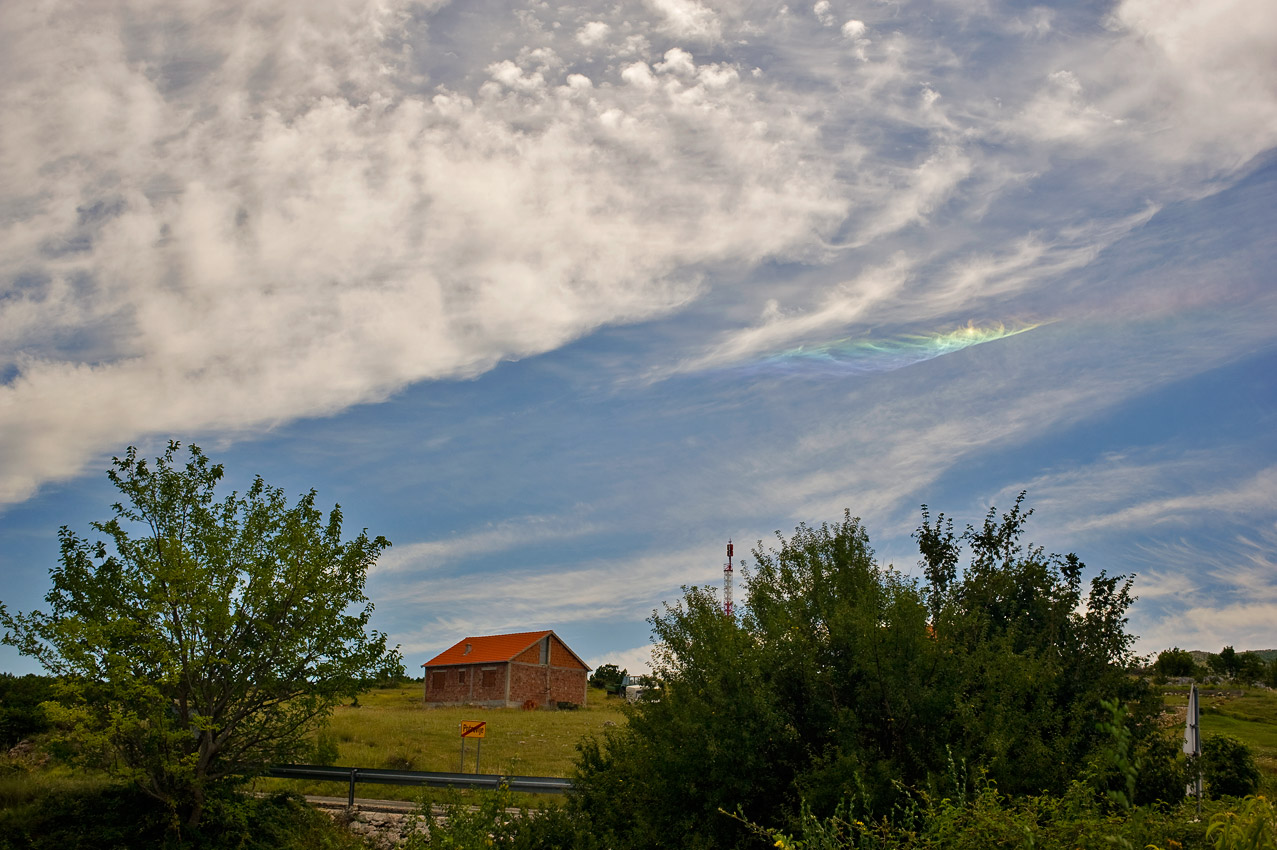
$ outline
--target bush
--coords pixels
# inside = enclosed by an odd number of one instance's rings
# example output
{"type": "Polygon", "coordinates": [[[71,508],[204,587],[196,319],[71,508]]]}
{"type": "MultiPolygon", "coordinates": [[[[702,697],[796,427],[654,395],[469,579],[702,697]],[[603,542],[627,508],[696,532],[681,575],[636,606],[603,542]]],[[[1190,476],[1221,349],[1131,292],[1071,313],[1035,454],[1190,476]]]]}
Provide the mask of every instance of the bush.
{"type": "Polygon", "coordinates": [[[498,790],[465,797],[453,790],[448,794],[442,818],[434,818],[429,802],[423,802],[415,817],[430,822],[429,830],[409,830],[399,850],[442,850],[446,848],[461,850],[486,850],[491,847],[497,850],[595,850],[602,846],[592,832],[590,823],[573,807],[552,806],[542,809],[514,809],[513,793],[503,784],[498,790]]]}
{"type": "Polygon", "coordinates": [[[311,757],[314,764],[328,766],[334,765],[339,757],[339,751],[336,740],[328,728],[323,728],[317,734],[311,757]]]}
{"type": "Polygon", "coordinates": [[[1253,794],[1258,790],[1260,775],[1253,752],[1242,742],[1228,736],[1209,736],[1202,741],[1201,769],[1206,793],[1213,798],[1225,796],[1243,797],[1253,794]]]}
{"type": "Polygon", "coordinates": [[[1140,764],[1135,791],[1135,804],[1140,805],[1162,804],[1171,806],[1184,800],[1186,787],[1189,781],[1187,766],[1180,741],[1161,736],[1150,736],[1136,747],[1137,758],[1140,764]]]}
{"type": "Polygon", "coordinates": [[[50,727],[49,719],[40,704],[54,699],[54,685],[57,680],[52,677],[29,675],[18,677],[8,673],[0,673],[0,747],[7,750],[26,738],[48,731],[50,727]]]}
{"type": "Polygon", "coordinates": [[[1204,847],[1206,825],[1193,819],[1186,808],[1167,813],[1136,809],[1124,818],[1105,814],[1089,788],[1077,782],[1061,797],[1042,795],[1013,800],[999,793],[994,785],[985,784],[969,802],[944,798],[938,801],[916,793],[893,821],[871,818],[855,797],[845,800],[831,817],[815,817],[804,803],[802,815],[792,833],[747,823],[747,827],[770,845],[785,850],[980,850],[1019,847],[1041,850],[1081,850],[1204,847]]]}
{"type": "Polygon", "coordinates": [[[124,848],[162,848],[166,850],[220,850],[224,848],[251,850],[355,850],[363,845],[295,794],[283,793],[260,799],[222,790],[210,796],[205,818],[198,828],[183,827],[174,809],[130,786],[109,785],[102,787],[48,789],[26,805],[0,810],[0,849],[5,850],[120,850],[124,848]]]}

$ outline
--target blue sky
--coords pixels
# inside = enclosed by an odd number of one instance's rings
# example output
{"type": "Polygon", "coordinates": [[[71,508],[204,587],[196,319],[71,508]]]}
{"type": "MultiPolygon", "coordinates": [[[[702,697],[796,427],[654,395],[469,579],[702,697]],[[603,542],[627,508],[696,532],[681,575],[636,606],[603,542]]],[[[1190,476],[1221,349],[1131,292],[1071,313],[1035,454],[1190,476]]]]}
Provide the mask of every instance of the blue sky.
{"type": "MultiPolygon", "coordinates": [[[[1060,4],[818,0],[811,4],[648,0],[577,4],[334,0],[304,4],[134,0],[117,5],[59,2],[6,10],[0,29],[0,425],[0,599],[17,611],[41,605],[61,524],[83,531],[115,499],[102,471],[129,444],[153,454],[170,438],[200,443],[241,487],[253,476],[342,505],[350,529],[365,527],[395,542],[369,577],[376,624],[402,646],[410,670],[465,635],[553,627],[589,662],[641,667],[651,640],[645,619],[684,584],[718,583],[728,537],[741,553],[797,525],[861,515],[882,563],[917,570],[910,538],[923,503],[969,523],[1028,489],[1033,542],[1137,579],[1131,623],[1143,650],[1277,647],[1277,237],[1277,11],[1265,0],[1060,4]]],[[[32,664],[3,647],[0,668],[26,673],[32,664]]]]}

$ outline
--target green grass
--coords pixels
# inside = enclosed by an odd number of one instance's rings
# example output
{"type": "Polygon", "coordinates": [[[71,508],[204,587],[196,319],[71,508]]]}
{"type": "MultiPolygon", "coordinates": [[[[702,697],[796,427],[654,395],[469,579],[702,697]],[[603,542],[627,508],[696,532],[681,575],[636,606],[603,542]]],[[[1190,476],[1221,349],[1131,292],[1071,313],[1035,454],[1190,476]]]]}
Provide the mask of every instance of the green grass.
{"type": "MultiPolygon", "coordinates": [[[[567,777],[575,764],[577,742],[589,734],[601,736],[607,724],[624,725],[625,718],[619,698],[605,698],[602,691],[591,691],[587,706],[572,711],[425,707],[420,683],[372,691],[360,696],[358,707],[344,706],[336,709],[325,732],[337,746],[336,764],[342,766],[438,772],[461,772],[461,741],[459,730],[461,721],[486,721],[486,735],[481,744],[467,740],[464,772],[567,777]],[[475,765],[476,754],[480,757],[479,770],[475,765]]],[[[345,796],[347,789],[342,783],[269,779],[255,782],[257,790],[289,789],[306,794],[345,796]]],[[[356,793],[364,797],[415,800],[423,793],[420,788],[385,785],[359,785],[356,793]]]]}
{"type": "Polygon", "coordinates": [[[6,760],[0,759],[0,811],[14,809],[33,804],[51,793],[92,793],[107,787],[111,781],[103,774],[75,771],[63,765],[33,770],[17,769],[6,760]]]}

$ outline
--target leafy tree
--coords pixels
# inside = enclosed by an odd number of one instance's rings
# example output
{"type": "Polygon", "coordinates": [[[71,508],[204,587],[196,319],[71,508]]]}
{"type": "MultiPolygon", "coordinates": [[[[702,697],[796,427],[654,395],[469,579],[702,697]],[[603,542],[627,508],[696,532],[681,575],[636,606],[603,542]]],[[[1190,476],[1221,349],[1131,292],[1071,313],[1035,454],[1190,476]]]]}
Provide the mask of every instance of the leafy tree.
{"type": "Polygon", "coordinates": [[[1154,665],[1156,672],[1167,677],[1190,677],[1196,675],[1197,665],[1191,653],[1178,647],[1173,648],[1160,652],[1154,665]]]}
{"type": "Polygon", "coordinates": [[[1235,678],[1240,670],[1240,659],[1232,645],[1223,647],[1220,653],[1208,655],[1207,665],[1215,674],[1228,678],[1235,678]]]}
{"type": "Polygon", "coordinates": [[[875,563],[865,529],[848,513],[838,525],[801,526],[776,549],[755,549],[756,568],[743,575],[743,603],[738,617],[726,616],[713,588],[685,588],[683,598],[652,618],[661,699],[635,707],[628,725],[580,748],[577,803],[613,845],[621,847],[665,846],[673,835],[686,847],[731,847],[751,840],[742,820],[722,816],[722,809],[757,823],[795,823],[804,800],[817,816],[826,816],[851,794],[874,818],[898,810],[907,787],[954,796],[983,776],[1008,793],[1062,792],[1103,742],[1095,721],[1105,698],[1130,704],[1130,745],[1138,754],[1152,727],[1156,697],[1125,674],[1133,638],[1125,632],[1131,582],[1099,572],[1083,593],[1081,560],[1020,545],[1028,511],[1014,509],[958,536],[941,514],[933,523],[925,508],[917,537],[923,556],[924,583],[875,563]],[[971,550],[966,568],[961,567],[964,544],[971,550]]]}
{"type": "Polygon", "coordinates": [[[1238,659],[1238,671],[1236,677],[1246,683],[1262,682],[1266,678],[1267,666],[1262,657],[1257,652],[1250,651],[1239,654],[1238,659]]]}
{"type": "Polygon", "coordinates": [[[27,675],[20,677],[7,673],[0,673],[0,747],[9,748],[26,738],[49,730],[48,718],[41,704],[54,698],[54,686],[56,681],[50,677],[27,675]]]}
{"type": "Polygon", "coordinates": [[[156,799],[176,808],[190,826],[198,825],[211,786],[306,752],[313,730],[339,701],[402,669],[399,652],[387,648],[385,634],[367,630],[372,608],[363,593],[366,571],[389,541],[363,532],[349,542],[341,539],[342,513],[335,506],[325,521],[312,490],[290,507],[283,492],[257,478],[243,495],[234,492],[218,502],[214,490],[224,471],[192,444],[184,466],[172,441],[152,467],[131,447],[107,474],[122,496],[109,521],[91,524],[106,540],[91,542],[62,527],[60,564],[51,571],[50,610],[12,615],[0,605],[5,641],[67,681],[66,709],[56,719],[77,739],[86,758],[94,753],[156,799]]]}
{"type": "Polygon", "coordinates": [[[619,668],[614,664],[604,664],[595,669],[589,678],[588,682],[591,687],[612,690],[619,687],[627,674],[627,671],[619,668]]]}

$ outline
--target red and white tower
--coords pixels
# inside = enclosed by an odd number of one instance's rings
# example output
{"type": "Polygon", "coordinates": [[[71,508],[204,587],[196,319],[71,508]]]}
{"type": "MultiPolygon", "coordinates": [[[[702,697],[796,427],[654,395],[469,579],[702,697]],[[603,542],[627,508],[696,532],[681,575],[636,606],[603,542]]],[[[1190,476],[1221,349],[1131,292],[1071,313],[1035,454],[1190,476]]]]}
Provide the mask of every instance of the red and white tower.
{"type": "Polygon", "coordinates": [[[723,580],[724,584],[723,591],[724,612],[730,617],[734,614],[733,599],[733,562],[734,548],[730,538],[727,547],[727,559],[723,573],[723,580]]]}

